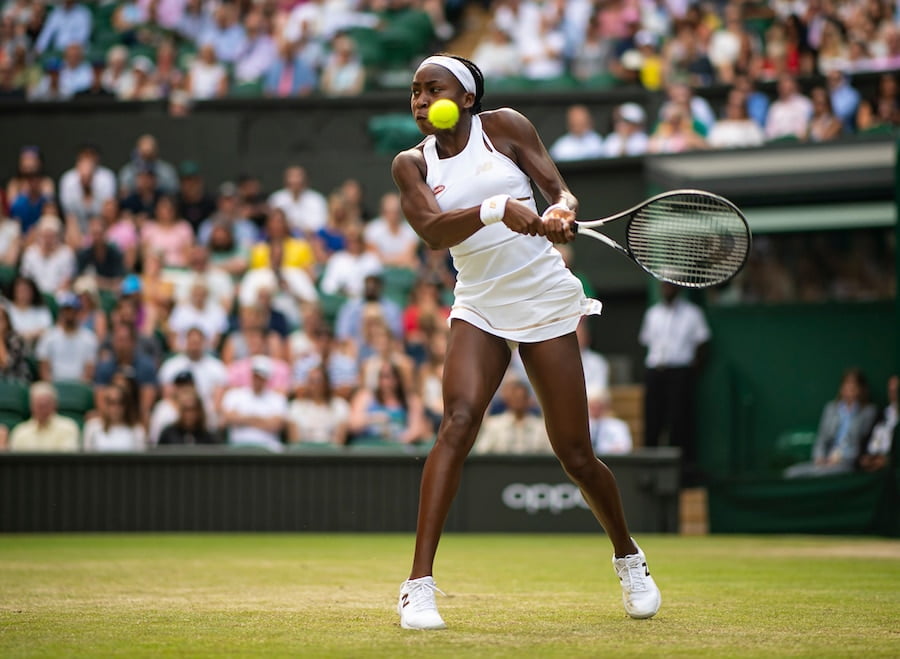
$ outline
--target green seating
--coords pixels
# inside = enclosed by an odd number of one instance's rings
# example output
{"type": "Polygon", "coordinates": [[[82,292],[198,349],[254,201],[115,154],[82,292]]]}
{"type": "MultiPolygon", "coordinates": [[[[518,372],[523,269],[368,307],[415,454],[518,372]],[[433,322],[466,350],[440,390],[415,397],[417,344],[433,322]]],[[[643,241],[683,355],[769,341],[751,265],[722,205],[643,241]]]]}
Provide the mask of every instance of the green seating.
{"type": "Polygon", "coordinates": [[[17,424],[30,417],[28,386],[22,383],[14,381],[0,380],[0,424],[11,430],[17,424]]]}
{"type": "Polygon", "coordinates": [[[17,273],[15,266],[0,264],[0,291],[6,291],[14,279],[17,273]]]}
{"type": "Polygon", "coordinates": [[[795,430],[781,433],[776,440],[774,452],[772,460],[774,468],[781,469],[794,464],[811,460],[813,447],[817,436],[815,431],[801,430],[795,430]]]}
{"type": "Polygon", "coordinates": [[[78,381],[58,381],[53,383],[57,393],[57,403],[58,413],[75,421],[79,427],[83,427],[86,415],[95,408],[94,390],[91,385],[78,381]]]}
{"type": "Polygon", "coordinates": [[[384,294],[403,308],[408,304],[410,293],[416,282],[417,276],[416,272],[405,268],[388,267],[383,270],[382,276],[384,285],[384,294]]]}
{"type": "Polygon", "coordinates": [[[422,136],[412,116],[408,113],[391,113],[374,116],[368,122],[368,131],[373,143],[376,152],[383,154],[395,154],[399,151],[412,147],[421,140],[422,136]]]}

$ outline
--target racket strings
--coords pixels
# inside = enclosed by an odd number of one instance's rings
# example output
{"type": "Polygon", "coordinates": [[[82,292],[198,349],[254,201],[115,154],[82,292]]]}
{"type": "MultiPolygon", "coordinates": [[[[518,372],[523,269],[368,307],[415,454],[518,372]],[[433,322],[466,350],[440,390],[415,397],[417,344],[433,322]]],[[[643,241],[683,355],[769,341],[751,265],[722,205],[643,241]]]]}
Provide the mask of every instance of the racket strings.
{"type": "Polygon", "coordinates": [[[655,276],[684,286],[701,287],[723,282],[735,274],[743,265],[749,250],[750,240],[745,222],[738,212],[726,202],[715,197],[693,194],[679,194],[654,200],[635,213],[628,227],[628,245],[635,259],[655,276]]]}

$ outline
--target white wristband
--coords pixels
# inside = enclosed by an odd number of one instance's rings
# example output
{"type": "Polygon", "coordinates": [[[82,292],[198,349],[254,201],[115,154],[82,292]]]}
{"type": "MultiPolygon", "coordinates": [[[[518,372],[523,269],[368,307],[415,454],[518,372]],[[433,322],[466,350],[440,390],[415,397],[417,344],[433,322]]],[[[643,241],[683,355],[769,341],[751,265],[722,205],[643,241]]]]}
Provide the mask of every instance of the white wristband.
{"type": "Polygon", "coordinates": [[[559,203],[554,203],[545,210],[541,216],[542,220],[546,220],[550,212],[554,210],[566,210],[566,211],[570,210],[565,204],[559,203]]]}
{"type": "Polygon", "coordinates": [[[506,204],[510,197],[508,194],[500,194],[488,198],[483,201],[480,208],[480,219],[485,226],[490,225],[502,221],[505,214],[506,204]]]}

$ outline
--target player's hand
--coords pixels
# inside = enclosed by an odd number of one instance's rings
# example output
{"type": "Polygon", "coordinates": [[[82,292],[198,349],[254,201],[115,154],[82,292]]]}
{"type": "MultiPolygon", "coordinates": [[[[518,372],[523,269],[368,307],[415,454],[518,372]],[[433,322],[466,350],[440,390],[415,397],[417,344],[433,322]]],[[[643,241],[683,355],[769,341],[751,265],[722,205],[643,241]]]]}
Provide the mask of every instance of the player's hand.
{"type": "Polygon", "coordinates": [[[513,199],[509,199],[506,204],[503,221],[506,226],[512,230],[519,233],[529,235],[545,235],[546,228],[540,216],[533,212],[531,208],[520,202],[513,199]]]}
{"type": "Polygon", "coordinates": [[[545,227],[545,231],[544,235],[554,244],[565,243],[571,242],[576,237],[577,233],[575,222],[575,212],[559,204],[554,204],[545,211],[542,218],[545,227]]]}

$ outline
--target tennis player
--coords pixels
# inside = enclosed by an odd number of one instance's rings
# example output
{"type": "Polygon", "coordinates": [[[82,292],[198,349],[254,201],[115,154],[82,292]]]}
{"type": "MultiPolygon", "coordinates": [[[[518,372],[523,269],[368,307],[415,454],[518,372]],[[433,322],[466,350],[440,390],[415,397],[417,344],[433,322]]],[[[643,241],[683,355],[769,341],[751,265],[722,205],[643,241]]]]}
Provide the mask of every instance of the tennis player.
{"type": "Polygon", "coordinates": [[[425,59],[414,74],[411,90],[411,110],[425,140],[394,158],[392,172],[407,220],[431,249],[450,248],[458,274],[443,379],[444,415],[435,444],[425,464],[421,485],[415,551],[410,577],[401,586],[398,608],[402,627],[412,629],[441,629],[446,627],[436,607],[433,562],[448,512],[459,486],[463,464],[474,443],[486,409],[517,347],[541,405],[553,451],[609,536],[614,548],[613,564],[620,579],[626,612],[634,618],[651,618],[660,606],[660,592],[649,573],[643,553],[630,536],[614,475],[593,453],[589,435],[585,385],[575,328],[583,315],[601,313],[601,303],[585,297],[580,281],[567,269],[553,243],[571,242],[577,201],[568,189],[530,120],[508,107],[482,113],[483,76],[475,64],[458,56],[438,55],[425,59]],[[439,99],[450,99],[460,107],[460,118],[454,127],[439,131],[427,120],[429,106],[439,99]],[[532,190],[533,182],[550,206],[539,216],[532,190]]]}

